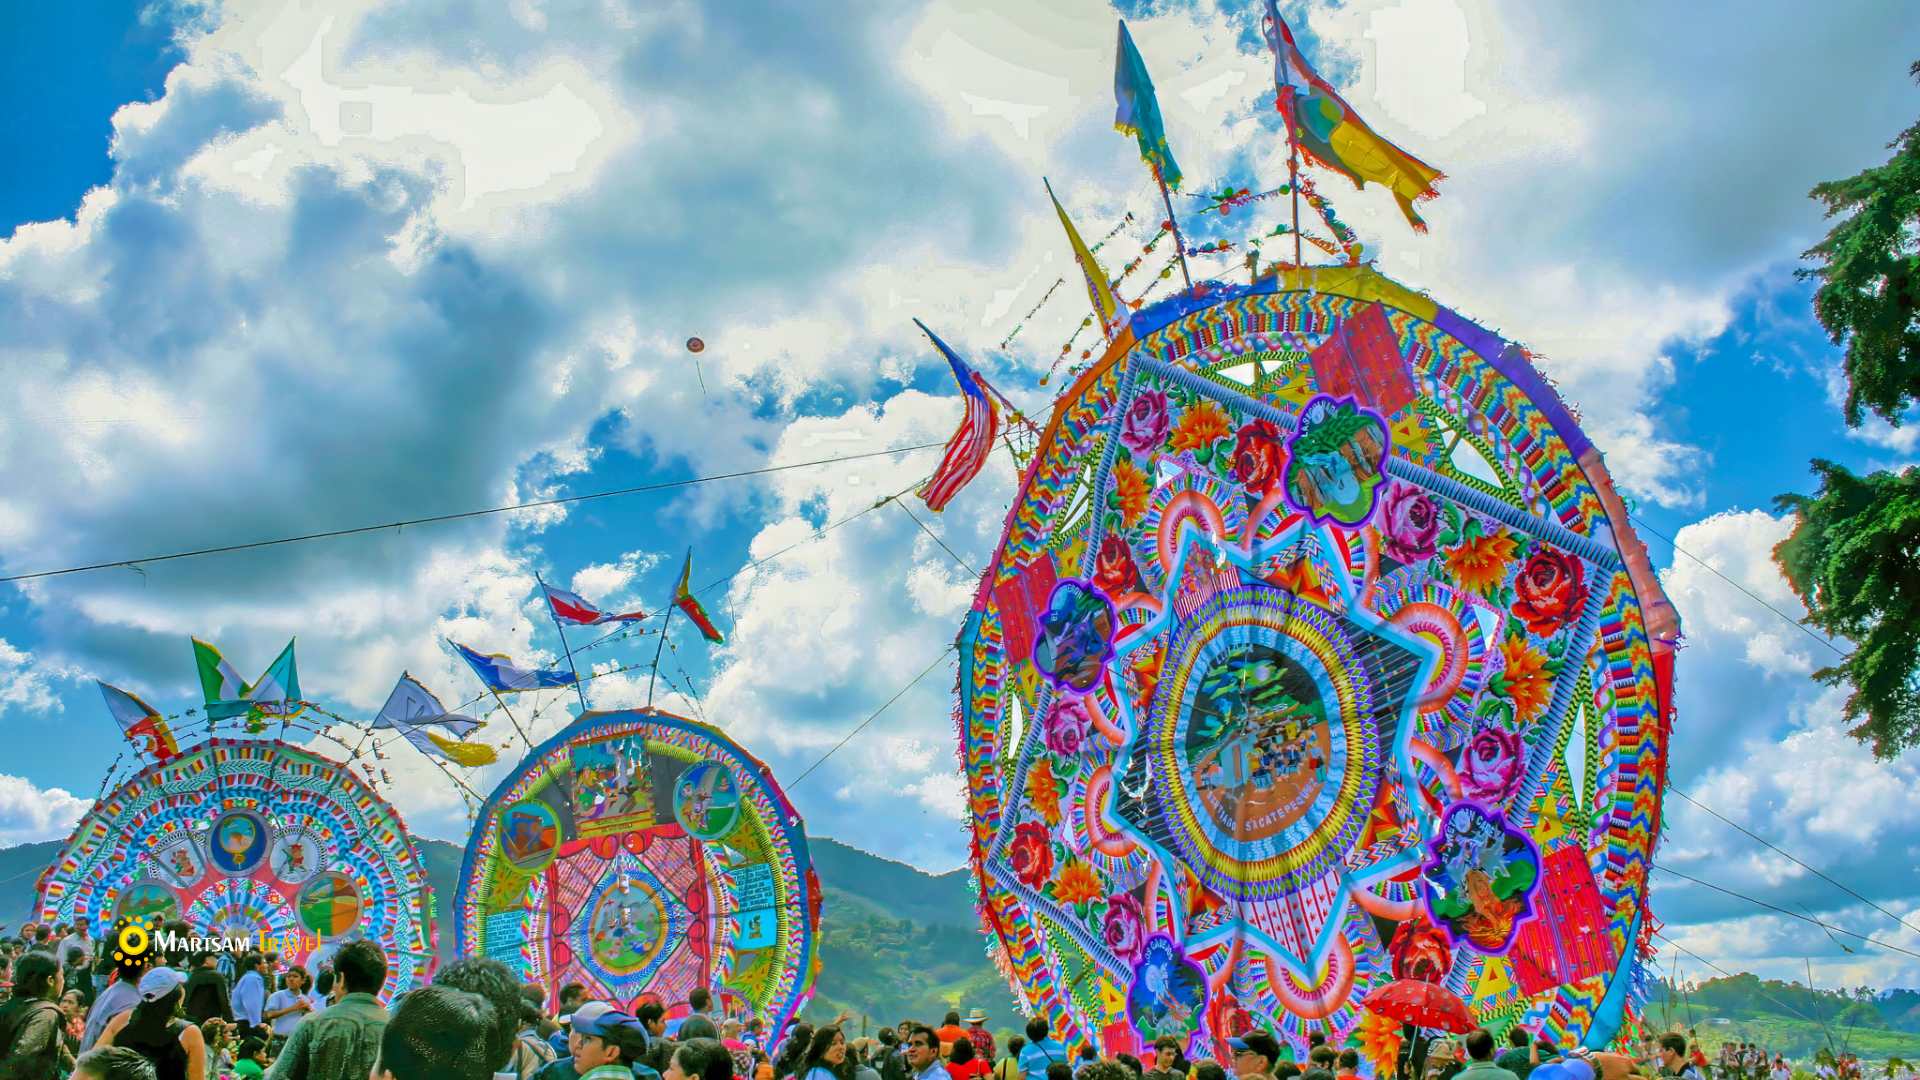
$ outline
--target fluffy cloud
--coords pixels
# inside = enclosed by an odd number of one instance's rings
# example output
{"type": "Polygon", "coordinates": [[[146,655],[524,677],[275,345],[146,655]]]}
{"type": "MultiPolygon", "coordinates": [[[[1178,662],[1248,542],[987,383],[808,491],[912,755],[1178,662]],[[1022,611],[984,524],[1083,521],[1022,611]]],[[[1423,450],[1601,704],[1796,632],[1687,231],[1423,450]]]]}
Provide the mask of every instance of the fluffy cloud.
{"type": "Polygon", "coordinates": [[[82,798],[62,788],[40,789],[24,777],[0,773],[0,847],[65,838],[92,803],[91,798],[82,798]]]}

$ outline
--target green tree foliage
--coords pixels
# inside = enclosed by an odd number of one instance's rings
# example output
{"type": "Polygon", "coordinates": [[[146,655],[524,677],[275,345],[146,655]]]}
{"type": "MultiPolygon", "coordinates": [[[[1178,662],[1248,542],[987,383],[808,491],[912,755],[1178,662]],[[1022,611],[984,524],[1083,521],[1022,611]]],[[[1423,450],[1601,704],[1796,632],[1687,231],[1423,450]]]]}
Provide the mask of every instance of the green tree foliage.
{"type": "MultiPolygon", "coordinates": [[[[1885,165],[1814,187],[1810,196],[1824,204],[1828,217],[1843,217],[1823,241],[1804,254],[1817,264],[1798,273],[1820,283],[1814,299],[1816,315],[1836,344],[1845,345],[1846,417],[1848,425],[1859,426],[1866,408],[1897,425],[1908,405],[1920,397],[1920,246],[1915,232],[1920,223],[1920,124],[1915,124],[1890,145],[1895,153],[1885,165]]],[[[1914,64],[1912,74],[1920,80],[1920,63],[1914,64]]]]}
{"type": "Polygon", "coordinates": [[[1855,737],[1870,743],[1876,756],[1889,759],[1920,740],[1920,574],[1920,468],[1859,476],[1835,463],[1817,459],[1812,466],[1821,483],[1817,495],[1782,495],[1775,504],[1797,514],[1795,530],[1774,549],[1773,556],[1809,611],[1807,622],[1825,632],[1857,643],[1847,659],[1814,673],[1823,683],[1853,687],[1844,709],[1855,737]]]}
{"type": "MultiPolygon", "coordinates": [[[[1784,494],[1775,504],[1796,514],[1795,529],[1773,554],[1808,610],[1809,624],[1858,644],[1850,657],[1815,674],[1825,683],[1852,687],[1845,711],[1854,736],[1870,743],[1877,757],[1892,758],[1920,740],[1920,476],[1914,469],[1858,476],[1831,461],[1812,462],[1821,487],[1815,495],[1784,494]]],[[[1920,124],[1913,125],[1891,144],[1894,154],[1885,165],[1814,187],[1811,193],[1838,222],[1823,241],[1805,253],[1815,264],[1799,273],[1820,283],[1814,298],[1815,313],[1836,344],[1845,346],[1846,420],[1858,427],[1867,409],[1894,425],[1920,396],[1920,124]]],[[[1910,72],[1920,79],[1920,62],[1910,72]]]]}

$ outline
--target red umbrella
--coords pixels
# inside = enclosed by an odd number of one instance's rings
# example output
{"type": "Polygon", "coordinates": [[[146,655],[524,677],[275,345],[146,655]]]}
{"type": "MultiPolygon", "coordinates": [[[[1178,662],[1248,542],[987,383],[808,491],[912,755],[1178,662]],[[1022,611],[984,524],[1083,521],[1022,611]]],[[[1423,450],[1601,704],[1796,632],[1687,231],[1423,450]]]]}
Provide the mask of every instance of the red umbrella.
{"type": "Polygon", "coordinates": [[[1364,1002],[1366,1008],[1388,1018],[1425,1028],[1463,1034],[1478,1026],[1472,1011],[1460,996],[1438,984],[1415,979],[1402,979],[1390,983],[1368,994],[1364,1002]]]}

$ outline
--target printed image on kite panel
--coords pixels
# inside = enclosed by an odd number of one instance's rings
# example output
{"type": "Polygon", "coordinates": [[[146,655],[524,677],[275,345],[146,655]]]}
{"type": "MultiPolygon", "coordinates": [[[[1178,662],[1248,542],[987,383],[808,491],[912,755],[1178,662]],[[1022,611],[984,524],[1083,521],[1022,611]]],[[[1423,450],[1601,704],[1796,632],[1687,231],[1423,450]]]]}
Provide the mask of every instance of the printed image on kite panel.
{"type": "Polygon", "coordinates": [[[1520,349],[1361,266],[1270,273],[1251,286],[1221,284],[1141,310],[1056,404],[961,635],[960,714],[982,914],[1013,989],[1065,1039],[1128,1052],[1173,1035],[1195,1056],[1225,1060],[1227,1038],[1262,1027],[1303,1054],[1313,1033],[1363,1046],[1369,1075],[1393,1068],[1402,1026],[1366,1004],[1444,995],[1496,1030],[1518,1021],[1565,1044],[1600,1045],[1640,1010],[1648,865],[1655,840],[1677,625],[1597,452],[1520,349]]]}
{"type": "Polygon", "coordinates": [[[654,710],[588,713],[529,755],[487,799],[467,847],[454,904],[458,949],[503,960],[525,981],[555,988],[579,981],[593,998],[632,1008],[650,1000],[677,1007],[696,986],[709,989],[729,1012],[758,1015],[779,1031],[809,997],[818,946],[819,889],[811,867],[803,824],[766,767],[713,727],[654,710]]]}
{"type": "Polygon", "coordinates": [[[96,938],[104,937],[118,918],[144,916],[166,922],[183,921],[203,936],[273,936],[280,939],[282,960],[315,971],[347,941],[364,938],[378,943],[388,960],[388,998],[426,982],[435,964],[434,903],[422,861],[396,811],[346,767],[307,748],[272,740],[215,738],[138,773],[88,811],[39,883],[36,918],[49,923],[86,922],[96,938]]]}

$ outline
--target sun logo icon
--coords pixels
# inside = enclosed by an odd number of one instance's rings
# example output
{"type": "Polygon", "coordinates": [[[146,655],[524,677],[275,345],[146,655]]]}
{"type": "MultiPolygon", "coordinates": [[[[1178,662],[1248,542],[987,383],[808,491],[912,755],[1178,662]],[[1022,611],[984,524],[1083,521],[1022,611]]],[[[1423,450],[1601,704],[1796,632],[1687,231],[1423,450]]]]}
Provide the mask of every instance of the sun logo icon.
{"type": "Polygon", "coordinates": [[[160,925],[156,916],[124,916],[115,921],[113,939],[115,947],[113,957],[117,964],[151,964],[153,960],[154,935],[160,925]]]}

